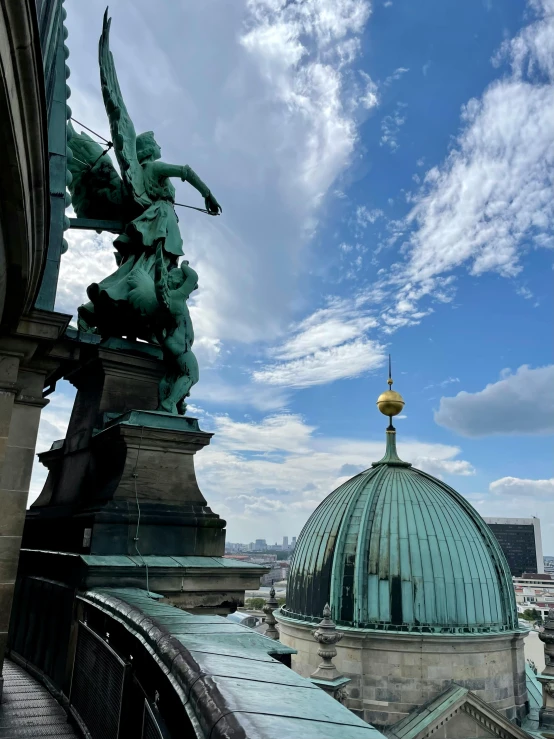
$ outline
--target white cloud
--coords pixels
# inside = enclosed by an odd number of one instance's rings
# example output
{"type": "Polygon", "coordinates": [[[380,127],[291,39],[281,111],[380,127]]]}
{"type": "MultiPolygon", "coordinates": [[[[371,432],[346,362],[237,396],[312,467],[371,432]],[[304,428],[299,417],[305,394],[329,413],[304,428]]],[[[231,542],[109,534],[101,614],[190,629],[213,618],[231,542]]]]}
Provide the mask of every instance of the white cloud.
{"type": "MultiPolygon", "coordinates": [[[[553,246],[554,202],[552,195],[554,180],[554,14],[551,0],[536,0],[531,3],[539,18],[502,46],[500,58],[511,62],[513,72],[491,83],[480,98],[471,99],[463,108],[461,118],[462,129],[445,161],[427,171],[423,185],[407,199],[414,205],[395,238],[404,242],[401,252],[405,257],[392,267],[384,281],[388,293],[395,292],[399,301],[414,291],[413,312],[422,312],[417,303],[422,300],[451,299],[454,285],[444,281],[463,266],[475,277],[491,271],[512,279],[522,270],[522,257],[529,249],[553,246]]],[[[383,144],[396,146],[393,121],[386,124],[383,144]]],[[[404,315],[399,326],[405,325],[408,315],[404,315]]]]}
{"type": "Polygon", "coordinates": [[[533,369],[524,364],[513,374],[508,370],[504,370],[500,380],[487,386],[481,391],[474,393],[463,391],[454,397],[441,397],[439,408],[434,417],[437,423],[465,436],[475,437],[493,435],[528,434],[546,434],[554,432],[554,365],[533,369]]]}
{"type": "Polygon", "coordinates": [[[407,107],[405,103],[397,103],[397,104],[393,113],[384,117],[381,123],[381,133],[380,146],[388,146],[394,153],[399,147],[398,140],[398,136],[400,129],[406,122],[406,116],[402,114],[402,110],[407,107]]]}
{"type": "MultiPolygon", "coordinates": [[[[274,539],[283,535],[295,535],[321,500],[341,483],[384,455],[385,440],[367,441],[342,437],[322,437],[314,426],[306,424],[298,414],[277,414],[256,422],[236,421],[227,416],[217,416],[206,419],[215,433],[211,445],[195,458],[199,484],[214,510],[228,518],[228,540],[249,541],[253,535],[274,539]]],[[[399,442],[399,455],[433,475],[447,476],[472,474],[473,469],[467,460],[459,459],[460,449],[451,445],[432,444],[401,438],[399,442]]]]}
{"type": "MultiPolygon", "coordinates": [[[[42,410],[36,447],[36,454],[49,450],[53,442],[64,439],[71,412],[76,391],[68,382],[63,381],[58,384],[58,390],[49,397],[50,403],[42,410]]],[[[47,476],[47,470],[39,461],[37,457],[35,457],[28,501],[28,507],[35,501],[41,491],[47,476]]]]}
{"type": "Polygon", "coordinates": [[[202,401],[221,408],[236,407],[252,408],[264,412],[280,410],[287,406],[289,401],[289,393],[282,388],[250,382],[238,381],[233,381],[224,375],[223,371],[204,371],[201,367],[201,374],[200,381],[193,387],[192,396],[194,401],[202,401]]]}
{"type": "Polygon", "coordinates": [[[392,74],[386,77],[383,83],[386,86],[390,85],[394,81],[399,80],[405,73],[409,72],[409,68],[402,67],[398,67],[392,74]]]}
{"type": "Polygon", "coordinates": [[[511,477],[504,477],[490,483],[488,493],[472,493],[465,496],[477,509],[482,516],[517,518],[535,516],[540,519],[544,555],[554,555],[554,549],[552,545],[554,541],[554,478],[548,479],[526,479],[511,477]]]}
{"type": "Polygon", "coordinates": [[[475,469],[470,463],[464,460],[440,459],[436,459],[424,457],[416,457],[413,462],[414,466],[424,469],[429,473],[441,479],[445,475],[454,475],[467,476],[475,474],[475,469]]]}
{"type": "Polygon", "coordinates": [[[104,278],[117,269],[112,246],[113,235],[105,232],[98,234],[94,232],[71,229],[65,235],[69,245],[68,251],[62,256],[56,298],[56,310],[73,315],[76,321],[76,311],[78,306],[88,301],[86,290],[87,286],[104,278]]]}
{"type": "Polygon", "coordinates": [[[360,75],[364,81],[365,85],[365,89],[359,98],[359,103],[368,111],[376,107],[379,103],[378,86],[367,73],[360,69],[360,75]]]}
{"type": "Polygon", "coordinates": [[[335,347],[315,351],[311,355],[285,363],[275,363],[253,373],[254,381],[275,385],[296,388],[300,388],[329,383],[340,379],[356,377],[367,371],[382,366],[384,359],[383,346],[374,341],[362,339],[358,339],[335,347]]]}
{"type": "Polygon", "coordinates": [[[359,308],[354,302],[335,298],[329,299],[327,307],[318,310],[291,329],[291,338],[269,353],[277,360],[252,373],[255,382],[278,386],[299,388],[329,383],[342,378],[356,377],[364,372],[381,366],[385,360],[384,346],[366,336],[368,330],[377,326],[377,320],[359,308]]]}
{"type": "Polygon", "coordinates": [[[394,72],[387,77],[386,76],[383,85],[388,87],[392,82],[396,82],[398,80],[409,71],[408,67],[398,67],[394,72]]]}
{"type": "Polygon", "coordinates": [[[356,210],[356,223],[360,228],[365,229],[370,224],[374,224],[376,221],[384,216],[384,212],[379,208],[369,209],[365,206],[358,206],[356,210]]]}
{"type": "MultiPolygon", "coordinates": [[[[301,120],[307,128],[300,142],[299,159],[293,150],[284,153],[294,156],[297,167],[287,172],[287,189],[291,172],[315,203],[333,182],[337,173],[348,162],[357,134],[354,120],[348,116],[344,106],[344,81],[341,70],[344,60],[344,43],[362,32],[370,13],[370,4],[364,0],[307,0],[302,3],[269,2],[265,0],[249,0],[248,7],[250,11],[249,30],[241,37],[241,43],[256,60],[269,84],[268,94],[277,102],[284,106],[288,114],[282,121],[286,128],[292,124],[298,131],[297,125],[301,120]]],[[[348,56],[350,63],[354,60],[356,46],[351,44],[348,56]]]]}
{"type": "Polygon", "coordinates": [[[266,454],[277,451],[301,454],[308,453],[310,449],[309,442],[315,427],[307,426],[298,414],[281,414],[267,417],[258,423],[239,422],[232,420],[229,416],[217,415],[217,432],[220,436],[218,445],[220,449],[231,450],[239,450],[243,452],[262,452],[266,454]]]}
{"type": "Polygon", "coordinates": [[[496,495],[535,498],[533,497],[544,498],[551,502],[554,500],[554,478],[541,480],[525,479],[510,477],[505,477],[490,483],[489,490],[496,495]]]}
{"type": "Polygon", "coordinates": [[[335,299],[330,301],[327,307],[318,310],[293,328],[293,336],[285,343],[274,351],[276,358],[285,360],[302,358],[319,350],[336,346],[348,341],[359,337],[371,328],[377,326],[377,320],[373,317],[362,313],[358,311],[346,301],[335,299]]]}
{"type": "Polygon", "coordinates": [[[437,383],[429,384],[422,389],[427,390],[436,387],[445,387],[451,384],[455,384],[460,382],[460,379],[456,377],[449,377],[444,380],[437,383]]]}

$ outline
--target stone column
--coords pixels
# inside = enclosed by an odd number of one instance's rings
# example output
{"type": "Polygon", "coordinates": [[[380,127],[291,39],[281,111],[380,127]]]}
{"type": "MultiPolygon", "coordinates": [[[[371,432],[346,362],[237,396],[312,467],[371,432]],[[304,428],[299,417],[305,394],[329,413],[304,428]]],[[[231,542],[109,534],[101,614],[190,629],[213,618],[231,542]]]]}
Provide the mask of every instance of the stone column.
{"type": "Polygon", "coordinates": [[[270,591],[270,597],[265,605],[264,604],[263,610],[266,615],[265,621],[267,628],[265,636],[275,640],[279,640],[279,633],[276,627],[276,620],[273,612],[278,608],[278,603],[275,596],[275,590],[272,583],[270,591]]]}
{"type": "Polygon", "coordinates": [[[59,364],[50,354],[58,338],[65,330],[71,316],[33,310],[21,318],[16,328],[0,337],[0,699],[2,683],[1,671],[6,643],[30,482],[41,411],[48,401],[42,398],[45,379],[59,364]]]}
{"type": "Polygon", "coordinates": [[[539,714],[539,729],[554,730],[554,609],[550,608],[545,624],[544,631],[539,634],[539,639],[544,643],[545,659],[545,668],[542,674],[537,677],[542,685],[543,693],[543,704],[539,714]]]}
{"type": "Polygon", "coordinates": [[[330,606],[326,604],[323,611],[323,618],[317,629],[312,631],[312,635],[320,645],[318,653],[322,660],[318,667],[311,675],[311,681],[342,703],[346,702],[347,696],[345,688],[350,679],[342,676],[332,662],[337,653],[335,645],[342,639],[343,634],[336,631],[336,624],[332,621],[330,606]]]}
{"type": "MultiPolygon", "coordinates": [[[[0,357],[0,381],[3,388],[0,392],[0,602],[0,666],[2,662],[6,644],[23,528],[41,410],[49,402],[42,398],[44,373],[18,368],[19,361],[9,356],[0,357]],[[9,389],[14,373],[16,377],[13,387],[9,389]]],[[[0,696],[3,679],[0,678],[0,696]]]]}

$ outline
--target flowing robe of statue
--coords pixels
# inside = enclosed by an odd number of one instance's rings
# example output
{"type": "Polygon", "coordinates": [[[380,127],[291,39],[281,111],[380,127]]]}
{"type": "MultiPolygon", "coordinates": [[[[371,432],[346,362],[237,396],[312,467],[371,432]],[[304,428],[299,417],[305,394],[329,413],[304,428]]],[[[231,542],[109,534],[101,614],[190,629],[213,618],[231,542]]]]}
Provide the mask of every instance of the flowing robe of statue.
{"type": "MultiPolygon", "coordinates": [[[[188,165],[174,165],[160,161],[161,151],[151,131],[137,136],[121,94],[109,41],[110,20],[106,11],[99,46],[99,57],[102,91],[115,151],[122,175],[121,180],[106,153],[84,133],[78,134],[71,128],[69,132],[69,145],[73,153],[70,164],[73,180],[70,186],[74,207],[79,218],[118,219],[126,223],[125,229],[115,240],[117,269],[109,276],[87,288],[89,301],[78,309],[80,330],[99,333],[104,336],[123,336],[158,342],[164,351],[164,361],[170,368],[160,386],[160,409],[174,413],[184,408],[183,400],[198,379],[198,367],[191,349],[193,340],[192,326],[186,303],[192,289],[197,287],[197,276],[194,272],[194,287],[190,288],[190,279],[177,277],[178,258],[183,255],[183,244],[174,207],[175,190],[170,178],[177,177],[190,183],[204,197],[207,211],[214,216],[222,210],[209,189],[188,165]],[[157,298],[161,295],[171,295],[171,309],[157,298]],[[164,311],[166,318],[173,316],[167,327],[162,328],[164,311]],[[186,283],[187,289],[172,284],[177,280],[186,283]],[[188,352],[186,362],[181,358],[188,352]]],[[[193,272],[186,262],[186,270],[193,272]]]]}

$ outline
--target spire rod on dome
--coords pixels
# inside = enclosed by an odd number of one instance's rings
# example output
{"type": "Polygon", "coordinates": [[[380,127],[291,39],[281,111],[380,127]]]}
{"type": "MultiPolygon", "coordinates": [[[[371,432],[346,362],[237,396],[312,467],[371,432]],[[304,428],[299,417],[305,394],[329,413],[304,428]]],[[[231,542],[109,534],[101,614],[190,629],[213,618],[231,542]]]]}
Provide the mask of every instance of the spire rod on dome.
{"type": "Polygon", "coordinates": [[[389,353],[389,370],[387,384],[389,385],[389,389],[380,395],[377,401],[377,405],[380,412],[389,417],[390,423],[389,430],[395,430],[391,419],[401,412],[405,404],[401,395],[397,392],[392,390],[393,381],[392,378],[392,369],[391,356],[389,353]]]}

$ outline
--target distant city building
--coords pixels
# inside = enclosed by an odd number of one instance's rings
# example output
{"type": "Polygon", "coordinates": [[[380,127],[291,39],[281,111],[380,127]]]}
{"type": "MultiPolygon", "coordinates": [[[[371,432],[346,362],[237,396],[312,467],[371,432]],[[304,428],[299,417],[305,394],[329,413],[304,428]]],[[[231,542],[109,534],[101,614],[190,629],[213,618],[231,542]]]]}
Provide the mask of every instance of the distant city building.
{"type": "Polygon", "coordinates": [[[263,575],[260,582],[261,586],[271,586],[272,584],[286,580],[288,575],[288,567],[283,566],[283,563],[279,563],[275,562],[275,564],[269,573],[263,575]]]}
{"type": "Polygon", "coordinates": [[[295,537],[292,537],[291,548],[295,549],[294,548],[296,544],[297,537],[293,536],[295,537]]]}
{"type": "Polygon", "coordinates": [[[488,518],[484,519],[495,535],[501,547],[508,562],[512,576],[519,577],[526,573],[544,573],[544,563],[539,518],[488,518]]]}
{"type": "Polygon", "coordinates": [[[262,551],[266,549],[267,549],[267,544],[265,539],[256,539],[254,545],[254,549],[257,551],[262,551]]]}
{"type": "Polygon", "coordinates": [[[554,557],[546,556],[544,558],[544,572],[547,573],[554,573],[554,557]]]}
{"type": "Polygon", "coordinates": [[[288,548],[288,537],[284,535],[283,540],[282,546],[283,550],[289,549],[288,548]]]}
{"type": "Polygon", "coordinates": [[[544,617],[549,608],[554,607],[554,575],[546,573],[544,574],[524,573],[521,577],[513,577],[514,587],[518,612],[522,613],[526,610],[535,608],[541,611],[541,615],[544,617]]]}

